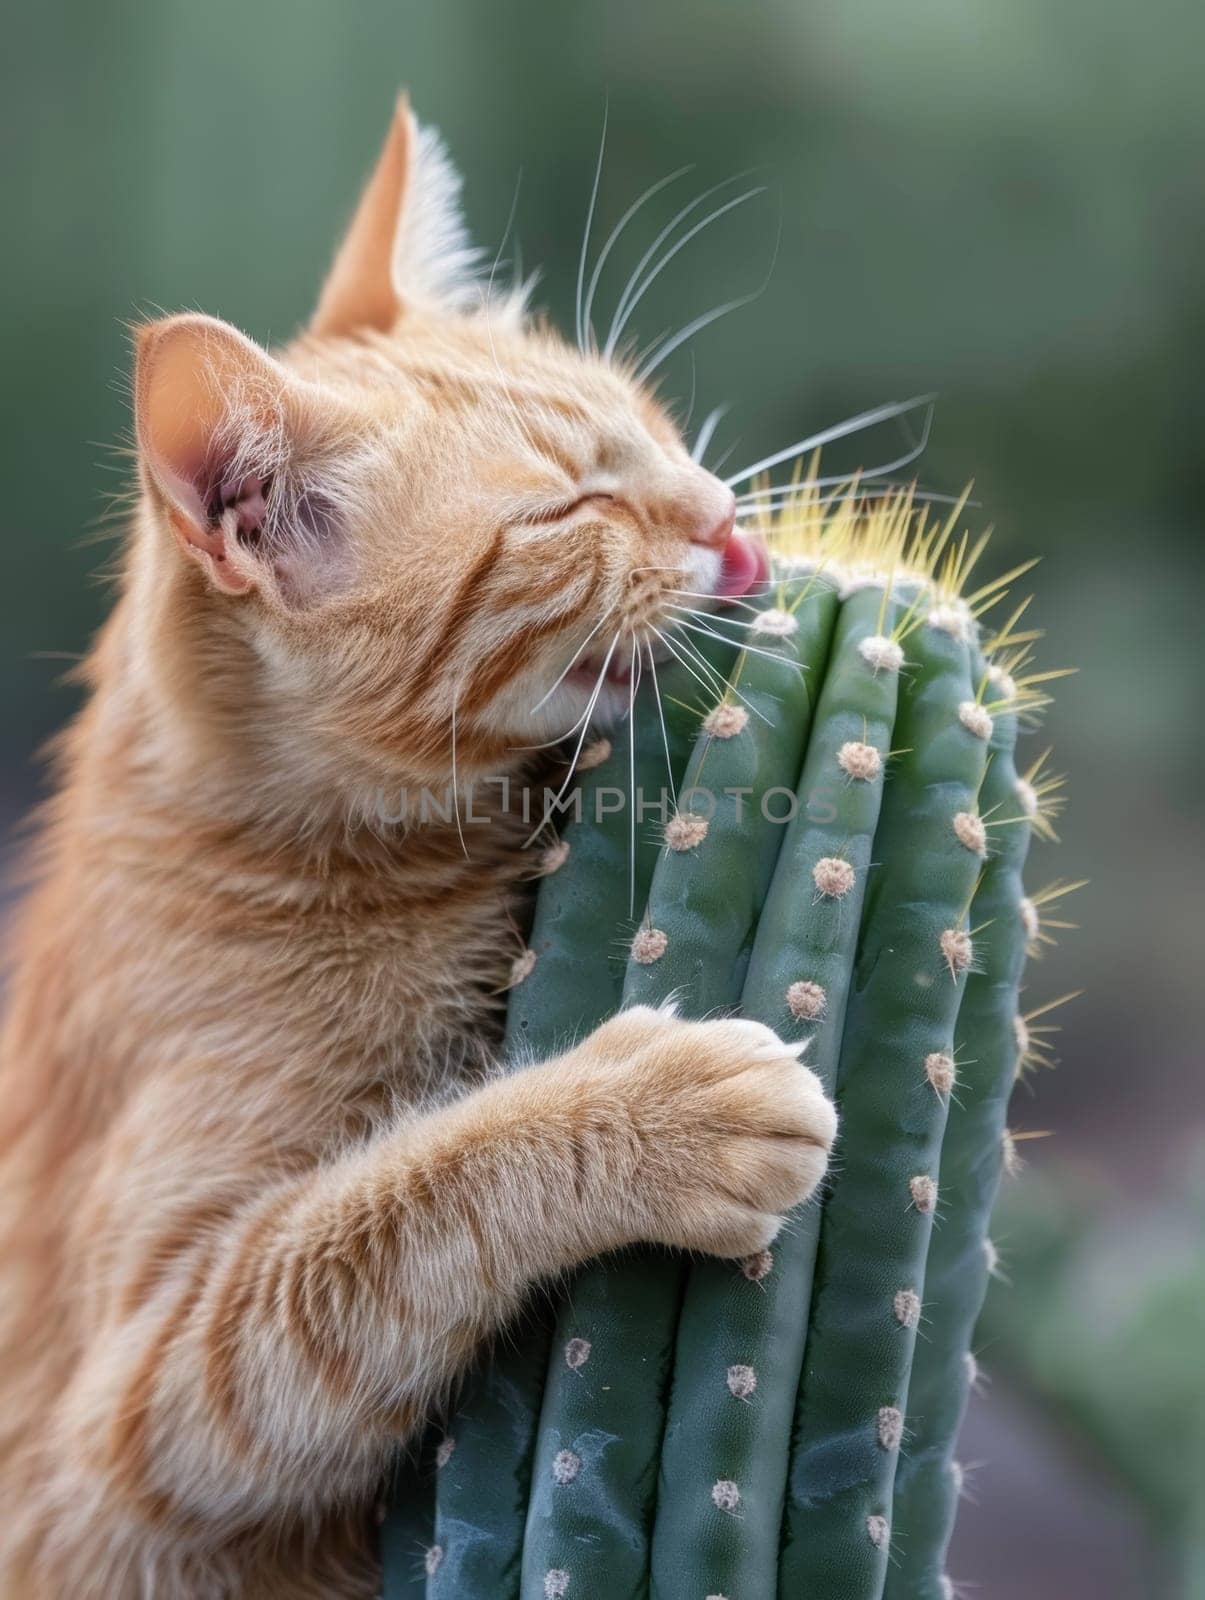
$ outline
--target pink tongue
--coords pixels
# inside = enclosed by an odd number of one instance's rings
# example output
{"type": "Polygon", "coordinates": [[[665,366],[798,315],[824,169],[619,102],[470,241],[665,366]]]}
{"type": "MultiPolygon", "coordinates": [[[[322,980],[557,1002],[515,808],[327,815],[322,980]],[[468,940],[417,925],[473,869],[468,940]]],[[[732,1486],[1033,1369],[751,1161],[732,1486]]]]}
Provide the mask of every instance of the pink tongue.
{"type": "Polygon", "coordinates": [[[715,590],[718,598],[734,598],[744,596],[767,577],[769,570],[768,556],[762,544],[738,532],[733,534],[725,549],[720,575],[715,590]]]}

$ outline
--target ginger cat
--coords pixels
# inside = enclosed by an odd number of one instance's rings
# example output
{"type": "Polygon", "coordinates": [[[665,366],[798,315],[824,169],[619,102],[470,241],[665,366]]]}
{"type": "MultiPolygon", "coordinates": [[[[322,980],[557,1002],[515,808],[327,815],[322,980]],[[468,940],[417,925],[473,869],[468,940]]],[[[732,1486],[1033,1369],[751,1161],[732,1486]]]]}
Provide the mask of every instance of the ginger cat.
{"type": "Polygon", "coordinates": [[[693,462],[661,405],[622,367],[528,322],[521,293],[485,294],[457,210],[458,181],[438,141],[401,104],[307,331],[273,356],[224,323],[191,314],[140,329],[134,387],[141,495],[126,547],[120,597],[85,667],[91,697],[59,747],[60,780],[32,860],[34,887],[18,923],[2,1045],[0,1263],[0,1594],[18,1600],[375,1595],[379,1584],[371,1508],[389,1454],[424,1425],[484,1341],[514,1314],[528,1288],[600,1252],[646,1240],[734,1257],[760,1250],[824,1173],[836,1117],[794,1049],[743,1020],[690,1023],[645,1008],[622,1013],[557,1058],[504,1076],[485,1074],[515,943],[511,912],[527,829],[500,809],[488,827],[380,820],[374,797],[423,783],[526,771],[531,748],[575,726],[605,724],[627,706],[625,674],[603,660],[627,664],[672,588],[716,594],[765,577],[764,562],[734,530],[733,495],[693,462]]]}

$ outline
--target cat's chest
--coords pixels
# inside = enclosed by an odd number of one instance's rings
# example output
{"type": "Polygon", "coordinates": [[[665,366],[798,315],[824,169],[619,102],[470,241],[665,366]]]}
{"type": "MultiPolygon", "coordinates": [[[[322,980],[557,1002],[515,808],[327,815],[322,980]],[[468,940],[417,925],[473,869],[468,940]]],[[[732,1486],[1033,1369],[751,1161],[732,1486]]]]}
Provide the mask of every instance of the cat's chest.
{"type": "Polygon", "coordinates": [[[408,1085],[425,1094],[477,1066],[491,1054],[500,1034],[506,987],[522,943],[517,928],[515,896],[502,880],[485,875],[477,882],[462,874],[447,890],[383,897],[354,911],[342,910],[320,921],[304,942],[291,938],[292,993],[281,1001],[354,1070],[404,1091],[408,1085]]]}

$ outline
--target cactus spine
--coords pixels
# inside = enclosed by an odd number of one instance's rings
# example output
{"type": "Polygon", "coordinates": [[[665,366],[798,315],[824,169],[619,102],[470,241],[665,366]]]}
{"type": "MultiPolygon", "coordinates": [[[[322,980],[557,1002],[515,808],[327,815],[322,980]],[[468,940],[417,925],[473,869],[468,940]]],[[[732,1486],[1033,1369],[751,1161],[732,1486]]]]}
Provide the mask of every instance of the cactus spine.
{"type": "MultiPolygon", "coordinates": [[[[536,1319],[495,1356],[450,1427],[457,1443],[438,1471],[434,1535],[439,1560],[425,1587],[433,1600],[808,1600],[939,1600],[950,1591],[941,1569],[953,1511],[952,1447],[969,1380],[968,1344],[983,1289],[985,1228],[1000,1164],[1003,1113],[1024,1027],[1015,1007],[1021,959],[1043,935],[1041,906],[1022,897],[1019,874],[1028,832],[1046,830],[1057,781],[1014,769],[1015,714],[1043,703],[1043,676],[1022,674],[1028,637],[1002,628],[990,667],[979,653],[976,611],[998,601],[1014,573],[965,595],[979,546],[931,524],[901,495],[860,508],[841,494],[825,505],[809,480],[783,516],[786,577],[753,615],[749,649],[690,673],[695,712],[667,693],[669,761],[680,800],[653,849],[637,851],[635,919],[630,916],[628,815],[569,824],[569,855],[541,887],[529,957],[511,998],[507,1048],[544,1054],[624,1003],[678,997],[688,1016],[733,1007],[809,1045],[807,1061],[838,1099],[843,1128],[828,1189],[793,1217],[769,1253],[740,1265],[641,1251],[583,1270],[565,1290],[551,1332],[536,1319]]],[[[582,787],[660,785],[667,754],[649,716],[582,787]]]]}

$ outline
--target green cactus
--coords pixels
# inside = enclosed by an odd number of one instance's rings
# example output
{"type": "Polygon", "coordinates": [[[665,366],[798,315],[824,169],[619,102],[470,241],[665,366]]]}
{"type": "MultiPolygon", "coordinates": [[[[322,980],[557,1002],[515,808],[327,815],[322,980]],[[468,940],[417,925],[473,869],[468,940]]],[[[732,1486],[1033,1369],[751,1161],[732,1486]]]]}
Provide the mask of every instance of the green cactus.
{"type": "MultiPolygon", "coordinates": [[[[654,686],[651,677],[637,697],[627,739],[601,740],[591,746],[575,777],[582,820],[569,822],[559,839],[544,847],[539,859],[543,880],[527,948],[516,957],[517,982],[510,995],[504,1054],[514,1062],[552,1053],[605,1018],[621,1002],[624,968],[621,945],[598,940],[599,927],[632,933],[631,894],[643,906],[662,829],[652,801],[680,779],[698,722],[700,686],[693,670],[671,663],[654,686]],[[632,784],[651,801],[643,826],[631,831],[632,813],[611,803],[632,784]]],[[[524,1317],[486,1368],[475,1376],[451,1426],[435,1448],[434,1512],[429,1483],[410,1477],[395,1493],[386,1532],[396,1542],[398,1525],[427,1513],[409,1540],[412,1550],[427,1527],[433,1530],[419,1556],[426,1566],[432,1596],[517,1594],[534,1444],[551,1338],[549,1319],[538,1306],[524,1317]]],[[[703,640],[701,653],[706,669],[724,683],[736,648],[715,640],[703,640]]],[[[385,1570],[392,1579],[403,1563],[390,1559],[385,1570]]],[[[395,1586],[388,1600],[400,1600],[408,1591],[395,1586]]]]}
{"type": "MultiPolygon", "coordinates": [[[[654,871],[644,918],[633,939],[624,990],[625,1003],[661,1003],[673,995],[686,1016],[736,1005],[782,830],[749,823],[774,790],[794,791],[812,704],[801,661],[823,662],[837,606],[832,585],[807,580],[785,588],[758,615],[754,644],[741,651],[728,693],[705,721],[683,780],[681,809],[666,828],[667,846],[654,871]],[[689,808],[690,794],[715,800],[707,818],[689,808]]],[[[588,1269],[572,1284],[558,1318],[544,1400],[525,1543],[522,1594],[538,1595],[563,1580],[581,1591],[594,1582],[617,1594],[640,1593],[645,1585],[668,1382],[686,1268],[682,1259],[650,1250],[588,1269]],[[589,1349],[588,1366],[573,1367],[564,1352],[589,1349]]]]}
{"type": "MultiPolygon", "coordinates": [[[[800,1370],[819,1206],[803,1209],[771,1253],[737,1274],[728,1263],[701,1260],[691,1268],[679,1326],[669,1410],[661,1453],[660,1486],[653,1536],[652,1588],[655,1595],[674,1595],[680,1583],[684,1550],[705,1569],[712,1593],[773,1594],[794,1396],[800,1370]],[[720,1482],[734,1483],[740,1496],[739,1516],[718,1510],[711,1491],[720,1482]]],[[[786,831],[758,927],[741,998],[741,1013],[774,1027],[785,1037],[810,1039],[807,1061],[832,1091],[843,1013],[895,712],[897,675],[870,671],[857,647],[882,631],[881,593],[866,589],[841,609],[797,794],[796,814],[786,831]],[[817,886],[816,871],[824,862],[840,862],[851,872],[851,886],[839,895],[824,895],[817,886]]]]}
{"type": "MultiPolygon", "coordinates": [[[[952,1513],[950,1455],[967,1385],[967,1347],[982,1291],[985,1229],[1000,1162],[1002,1115],[1018,1052],[1017,976],[1026,945],[1044,937],[1038,905],[1023,900],[1018,873],[1031,826],[1044,828],[1057,780],[1015,775],[1015,714],[1042,702],[1041,678],[1020,676],[1026,638],[1004,626],[985,667],[974,612],[999,599],[1012,575],[964,595],[978,549],[951,537],[960,506],[944,527],[930,527],[904,494],[868,505],[824,505],[806,482],[776,537],[784,576],[744,621],[747,636],[721,692],[692,712],[678,701],[655,768],[647,716],[585,785],[657,783],[698,731],[659,850],[638,849],[631,880],[629,817],[570,824],[568,859],[541,886],[529,954],[518,964],[507,1029],[511,1053],[548,1052],[623,1004],[677,998],[687,1016],[732,1008],[808,1045],[806,1060],[837,1099],[843,1126],[828,1188],[791,1218],[771,1250],[740,1265],[639,1251],[586,1268],[563,1290],[551,1331],[534,1316],[474,1384],[449,1433],[437,1479],[432,1600],[874,1600],[946,1594],[941,1565],[952,1513]],[[923,1414],[909,1421],[910,1382],[923,1414]],[[922,1309],[927,1338],[914,1361],[922,1309]]],[[[719,686],[728,665],[717,657],[701,677],[719,686]]]]}
{"type": "Polygon", "coordinates": [[[881,1594],[888,1562],[894,1473],[904,1433],[907,1391],[929,1237],[938,1201],[938,1174],[947,1100],[933,1090],[928,1062],[952,1054],[955,1019],[973,953],[968,921],[981,859],[958,834],[956,818],[974,815],[987,756],[981,726],[968,727],[959,709],[975,701],[967,644],[939,629],[922,624],[906,636],[909,676],[903,682],[894,738],[903,749],[892,765],[874,845],[877,864],[869,876],[837,1076],[837,1099],[845,1127],[839,1170],[823,1211],[784,1522],[779,1585],[787,1593],[833,1600],[881,1594]]]}
{"type": "Polygon", "coordinates": [[[887,1600],[940,1600],[946,1549],[955,1519],[961,1474],[953,1452],[976,1368],[970,1345],[988,1284],[987,1227],[1001,1174],[1008,1102],[1026,1044],[1018,1011],[1018,987],[1027,945],[1021,877],[1030,830],[1014,761],[1016,716],[1007,713],[995,715],[990,764],[980,796],[983,849],[992,840],[973,908],[976,960],[959,1013],[953,1054],[941,1065],[938,1089],[949,1108],[941,1155],[942,1224],[934,1231],[924,1278],[924,1320],[927,1337],[917,1347],[909,1388],[909,1438],[897,1472],[892,1517],[896,1555],[884,1589],[887,1600]]]}

